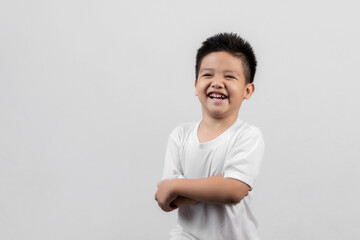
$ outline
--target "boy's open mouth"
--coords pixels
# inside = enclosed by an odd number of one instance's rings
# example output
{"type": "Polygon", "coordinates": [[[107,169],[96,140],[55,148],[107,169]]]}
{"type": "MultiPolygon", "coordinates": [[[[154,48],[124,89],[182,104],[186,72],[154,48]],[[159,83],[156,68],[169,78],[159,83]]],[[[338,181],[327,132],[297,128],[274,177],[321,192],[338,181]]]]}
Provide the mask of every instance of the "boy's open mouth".
{"type": "Polygon", "coordinates": [[[228,98],[227,96],[221,93],[214,92],[210,92],[207,96],[211,99],[217,99],[222,100],[228,98]]]}

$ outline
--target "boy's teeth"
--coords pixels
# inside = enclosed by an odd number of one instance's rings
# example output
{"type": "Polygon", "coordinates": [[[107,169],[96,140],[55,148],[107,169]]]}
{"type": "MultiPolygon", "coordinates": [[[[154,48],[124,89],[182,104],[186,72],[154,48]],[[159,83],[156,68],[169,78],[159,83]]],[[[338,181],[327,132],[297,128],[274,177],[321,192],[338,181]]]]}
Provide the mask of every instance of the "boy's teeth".
{"type": "Polygon", "coordinates": [[[212,98],[218,98],[225,99],[226,97],[226,96],[218,94],[210,94],[209,97],[212,98]]]}

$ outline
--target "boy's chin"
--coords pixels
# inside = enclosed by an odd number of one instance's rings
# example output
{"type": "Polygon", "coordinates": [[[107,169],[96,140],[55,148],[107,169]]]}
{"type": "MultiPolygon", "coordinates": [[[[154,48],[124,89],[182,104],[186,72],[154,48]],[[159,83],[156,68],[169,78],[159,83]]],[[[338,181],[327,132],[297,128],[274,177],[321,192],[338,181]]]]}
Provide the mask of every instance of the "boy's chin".
{"type": "Polygon", "coordinates": [[[228,115],[229,114],[224,111],[216,110],[208,110],[206,114],[210,117],[216,119],[223,119],[227,117],[228,115]]]}

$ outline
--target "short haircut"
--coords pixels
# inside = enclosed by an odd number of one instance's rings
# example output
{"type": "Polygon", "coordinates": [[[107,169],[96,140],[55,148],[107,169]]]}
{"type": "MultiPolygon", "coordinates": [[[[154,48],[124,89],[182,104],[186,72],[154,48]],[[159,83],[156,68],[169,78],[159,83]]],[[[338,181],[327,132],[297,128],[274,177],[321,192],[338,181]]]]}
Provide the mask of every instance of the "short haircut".
{"type": "Polygon", "coordinates": [[[196,74],[196,79],[197,81],[201,63],[204,57],[209,54],[213,52],[217,52],[224,51],[229,53],[235,57],[237,57],[242,60],[242,64],[243,66],[246,83],[253,83],[256,70],[257,62],[253,49],[249,43],[245,40],[236,34],[232,33],[219,33],[209,38],[203,42],[201,47],[197,51],[195,68],[196,74]]]}

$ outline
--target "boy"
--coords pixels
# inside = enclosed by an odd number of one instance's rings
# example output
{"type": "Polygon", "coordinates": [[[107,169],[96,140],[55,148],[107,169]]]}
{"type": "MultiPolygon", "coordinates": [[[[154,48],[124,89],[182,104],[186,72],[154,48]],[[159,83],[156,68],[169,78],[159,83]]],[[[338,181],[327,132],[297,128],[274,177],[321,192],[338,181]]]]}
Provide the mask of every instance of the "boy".
{"type": "Polygon", "coordinates": [[[250,207],[252,196],[252,189],[263,154],[264,144],[261,132],[256,128],[238,119],[238,113],[243,100],[250,98],[255,89],[253,82],[257,63],[251,45],[235,34],[222,33],[209,38],[205,41],[197,52],[195,89],[202,106],[202,118],[200,122],[183,124],[174,129],[169,137],[162,181],[158,183],[158,189],[154,198],[163,210],[168,212],[178,208],[178,226],[171,231],[171,239],[230,240],[257,240],[257,224],[250,207]]]}

